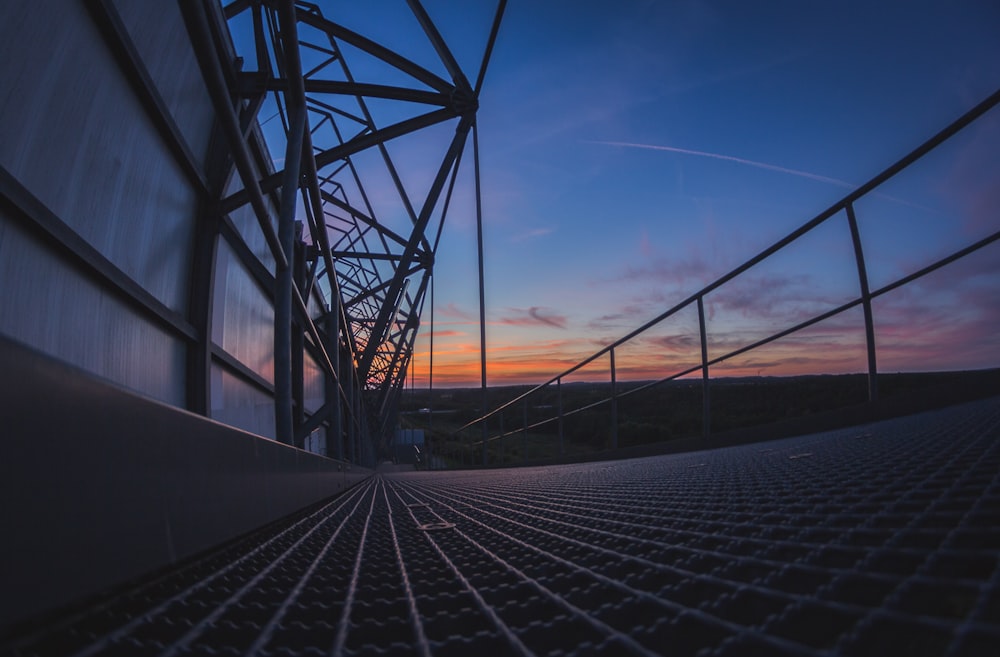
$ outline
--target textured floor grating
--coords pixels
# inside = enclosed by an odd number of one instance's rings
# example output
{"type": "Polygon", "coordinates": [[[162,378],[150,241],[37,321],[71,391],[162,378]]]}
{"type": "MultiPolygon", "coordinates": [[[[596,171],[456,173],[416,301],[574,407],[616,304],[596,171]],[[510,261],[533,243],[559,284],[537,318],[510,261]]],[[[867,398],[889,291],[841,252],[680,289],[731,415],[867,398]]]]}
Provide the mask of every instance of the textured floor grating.
{"type": "Polygon", "coordinates": [[[587,655],[997,655],[1000,644],[1000,400],[991,400],[856,429],[714,451],[583,465],[455,473],[416,473],[377,477],[317,509],[300,514],[214,556],[187,566],[5,648],[10,654],[215,655],[587,655]]]}

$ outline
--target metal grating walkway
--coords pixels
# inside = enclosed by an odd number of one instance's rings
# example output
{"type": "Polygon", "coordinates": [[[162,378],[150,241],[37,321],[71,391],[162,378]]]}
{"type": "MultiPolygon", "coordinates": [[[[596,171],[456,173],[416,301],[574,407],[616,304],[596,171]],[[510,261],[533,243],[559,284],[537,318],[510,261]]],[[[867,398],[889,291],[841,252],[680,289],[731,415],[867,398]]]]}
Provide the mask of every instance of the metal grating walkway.
{"type": "Polygon", "coordinates": [[[378,476],[328,503],[48,627],[3,648],[5,654],[150,655],[552,655],[1000,655],[1000,398],[859,428],[719,450],[623,461],[538,468],[378,476]]]}

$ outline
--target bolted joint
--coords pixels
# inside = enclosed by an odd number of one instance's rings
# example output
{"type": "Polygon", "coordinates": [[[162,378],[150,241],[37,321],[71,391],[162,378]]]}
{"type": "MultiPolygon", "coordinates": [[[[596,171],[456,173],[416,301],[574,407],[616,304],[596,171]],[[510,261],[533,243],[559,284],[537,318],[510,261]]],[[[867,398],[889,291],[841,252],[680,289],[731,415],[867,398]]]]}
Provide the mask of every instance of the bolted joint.
{"type": "Polygon", "coordinates": [[[433,252],[424,252],[418,255],[417,258],[422,268],[428,271],[432,271],[435,257],[433,252]]]}
{"type": "Polygon", "coordinates": [[[472,90],[455,87],[451,92],[449,96],[452,109],[459,115],[473,114],[477,111],[479,106],[478,99],[472,90]]]}

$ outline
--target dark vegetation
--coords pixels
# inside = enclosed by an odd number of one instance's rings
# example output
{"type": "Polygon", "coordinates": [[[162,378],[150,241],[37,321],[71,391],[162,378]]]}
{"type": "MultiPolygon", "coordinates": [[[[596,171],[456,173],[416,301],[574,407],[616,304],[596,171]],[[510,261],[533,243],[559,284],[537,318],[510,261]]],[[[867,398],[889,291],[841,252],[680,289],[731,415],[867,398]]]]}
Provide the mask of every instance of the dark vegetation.
{"type": "MultiPolygon", "coordinates": [[[[866,374],[711,379],[709,386],[709,438],[704,440],[702,380],[673,381],[640,390],[642,382],[618,383],[616,409],[609,401],[612,387],[607,383],[572,383],[545,387],[490,418],[487,425],[487,460],[491,465],[560,460],[582,460],[612,456],[608,450],[616,450],[617,455],[635,455],[726,444],[820,431],[934,408],[1000,393],[1000,369],[954,372],[879,374],[877,403],[869,404],[866,374]]],[[[482,414],[483,393],[478,389],[405,390],[401,408],[401,426],[423,429],[436,465],[482,464],[483,457],[481,425],[455,432],[482,414]]],[[[490,410],[521,395],[533,386],[513,386],[487,389],[486,405],[490,410]]]]}

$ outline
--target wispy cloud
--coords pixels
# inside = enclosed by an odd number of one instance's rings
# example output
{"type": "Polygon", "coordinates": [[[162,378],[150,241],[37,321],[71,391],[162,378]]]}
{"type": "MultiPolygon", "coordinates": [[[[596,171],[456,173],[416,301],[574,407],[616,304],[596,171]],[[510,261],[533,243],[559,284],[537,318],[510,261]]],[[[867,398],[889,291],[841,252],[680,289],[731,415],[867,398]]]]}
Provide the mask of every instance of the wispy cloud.
{"type": "Polygon", "coordinates": [[[586,143],[632,148],[662,151],[734,162],[759,168],[827,183],[851,189],[855,188],[856,184],[838,179],[813,173],[729,155],[708,152],[661,145],[611,141],[587,141],[586,143]]]}
{"type": "Polygon", "coordinates": [[[553,233],[556,229],[548,227],[542,227],[520,233],[515,235],[510,238],[510,242],[517,243],[545,236],[553,233]]]}
{"type": "Polygon", "coordinates": [[[478,321],[477,316],[473,313],[459,307],[454,303],[448,303],[448,304],[436,311],[445,317],[468,321],[478,321]]]}
{"type": "Polygon", "coordinates": [[[561,329],[567,329],[567,317],[553,313],[548,309],[537,306],[533,306],[526,310],[522,309],[511,309],[512,314],[506,316],[499,319],[497,323],[506,325],[517,326],[530,326],[545,325],[561,329]]]}
{"type": "Polygon", "coordinates": [[[625,282],[647,281],[660,284],[685,285],[702,285],[708,282],[720,273],[703,258],[699,255],[686,254],[683,258],[671,260],[664,257],[658,257],[647,263],[627,266],[623,274],[615,280],[625,282]]]}
{"type": "Polygon", "coordinates": [[[452,330],[436,330],[432,333],[428,332],[426,336],[432,335],[436,338],[463,337],[467,335],[466,331],[452,330]]]}

